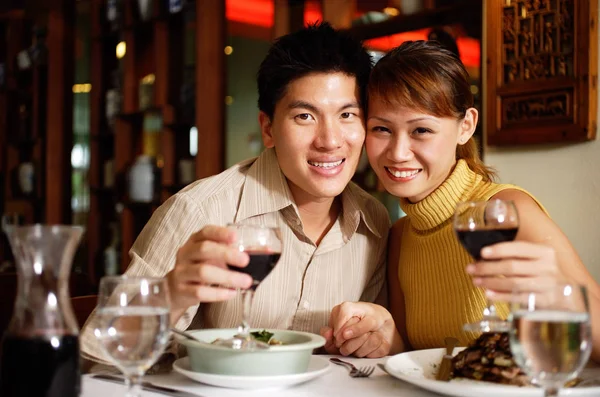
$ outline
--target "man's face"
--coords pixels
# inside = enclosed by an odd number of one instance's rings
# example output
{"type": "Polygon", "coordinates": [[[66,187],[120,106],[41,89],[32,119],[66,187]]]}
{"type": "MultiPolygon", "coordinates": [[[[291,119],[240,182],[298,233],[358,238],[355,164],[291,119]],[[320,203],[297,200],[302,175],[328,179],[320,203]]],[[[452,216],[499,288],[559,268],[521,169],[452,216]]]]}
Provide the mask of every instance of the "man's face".
{"type": "Polygon", "coordinates": [[[283,97],[277,102],[272,121],[263,111],[259,116],[264,144],[268,148],[274,147],[282,170],[287,179],[291,191],[298,206],[305,203],[331,199],[340,194],[352,178],[357,166],[365,136],[363,113],[359,103],[359,89],[355,78],[342,73],[314,73],[295,80],[288,85],[283,97]]]}

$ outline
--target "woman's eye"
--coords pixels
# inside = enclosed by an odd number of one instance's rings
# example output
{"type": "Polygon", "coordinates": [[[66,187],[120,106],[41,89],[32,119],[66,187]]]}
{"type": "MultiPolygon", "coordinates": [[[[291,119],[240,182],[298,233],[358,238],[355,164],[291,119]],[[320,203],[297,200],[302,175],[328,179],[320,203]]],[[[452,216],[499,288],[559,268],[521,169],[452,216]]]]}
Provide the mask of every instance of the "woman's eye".
{"type": "Polygon", "coordinates": [[[376,132],[389,132],[391,131],[387,128],[382,126],[375,126],[371,128],[371,131],[376,132]]]}
{"type": "Polygon", "coordinates": [[[429,133],[431,132],[431,130],[426,128],[425,128],[420,127],[416,128],[414,132],[419,135],[429,133]]]}

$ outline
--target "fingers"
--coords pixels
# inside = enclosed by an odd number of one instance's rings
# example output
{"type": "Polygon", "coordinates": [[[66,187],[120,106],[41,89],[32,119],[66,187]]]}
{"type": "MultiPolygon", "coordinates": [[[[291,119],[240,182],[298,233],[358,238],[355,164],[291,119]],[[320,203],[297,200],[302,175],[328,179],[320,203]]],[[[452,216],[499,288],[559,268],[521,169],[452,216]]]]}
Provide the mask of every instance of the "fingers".
{"type": "Polygon", "coordinates": [[[206,240],[209,240],[225,244],[229,244],[234,242],[236,238],[235,230],[226,227],[213,225],[208,225],[203,228],[199,231],[191,235],[190,240],[193,242],[198,242],[206,240]]]}
{"type": "Polygon", "coordinates": [[[188,285],[180,288],[179,291],[181,293],[189,296],[193,296],[200,302],[217,302],[231,299],[235,297],[237,293],[236,290],[206,285],[188,285]]]}
{"type": "Polygon", "coordinates": [[[551,262],[534,261],[530,260],[504,259],[505,260],[491,261],[482,261],[466,266],[466,272],[474,276],[483,277],[497,276],[499,275],[508,276],[525,276],[549,274],[555,274],[557,271],[557,267],[551,262]]]}
{"type": "Polygon", "coordinates": [[[486,247],[481,250],[481,255],[483,259],[490,260],[496,260],[510,257],[515,258],[529,259],[550,258],[554,256],[554,251],[552,247],[547,246],[540,244],[523,241],[512,241],[508,242],[503,242],[486,247]]]}
{"type": "Polygon", "coordinates": [[[499,293],[511,293],[516,290],[531,292],[540,292],[557,285],[557,279],[552,277],[515,277],[505,278],[490,277],[486,278],[475,278],[473,281],[475,285],[499,293]]]}
{"type": "Polygon", "coordinates": [[[339,350],[341,354],[345,356],[352,355],[362,358],[362,357],[377,358],[387,355],[389,351],[389,344],[384,339],[380,333],[376,332],[371,332],[361,335],[360,337],[349,340],[343,344],[339,350]]]}
{"type": "Polygon", "coordinates": [[[341,347],[343,343],[350,339],[354,338],[359,337],[366,334],[379,328],[379,321],[373,317],[369,316],[359,320],[358,318],[354,317],[350,320],[341,328],[339,333],[335,338],[337,348],[341,347]]]}
{"type": "Polygon", "coordinates": [[[358,322],[364,316],[365,310],[365,303],[344,302],[338,305],[333,308],[330,317],[329,323],[329,327],[333,329],[334,337],[337,337],[340,331],[344,326],[349,325],[348,321],[354,317],[356,317],[354,323],[358,322]]]}
{"type": "Polygon", "coordinates": [[[250,287],[252,284],[252,277],[246,274],[207,264],[193,264],[182,268],[179,272],[179,281],[186,284],[218,285],[223,287],[236,289],[237,288],[245,289],[250,287]]]}
{"type": "Polygon", "coordinates": [[[177,252],[177,263],[190,263],[207,262],[218,266],[225,267],[225,265],[230,265],[238,267],[244,267],[249,263],[249,258],[247,254],[236,249],[228,246],[221,243],[207,240],[201,241],[193,241],[191,239],[177,252]]]}
{"type": "Polygon", "coordinates": [[[333,336],[333,330],[329,327],[322,327],[320,331],[320,335],[324,337],[326,341],[325,345],[323,347],[328,354],[340,354],[339,350],[335,345],[334,339],[333,336]]]}
{"type": "MultiPolygon", "coordinates": [[[[357,350],[364,344],[366,343],[369,338],[370,334],[364,334],[355,338],[348,340],[343,343],[339,345],[339,350],[341,355],[347,356],[353,354],[357,350]]],[[[337,339],[336,344],[337,346],[337,339]]]]}

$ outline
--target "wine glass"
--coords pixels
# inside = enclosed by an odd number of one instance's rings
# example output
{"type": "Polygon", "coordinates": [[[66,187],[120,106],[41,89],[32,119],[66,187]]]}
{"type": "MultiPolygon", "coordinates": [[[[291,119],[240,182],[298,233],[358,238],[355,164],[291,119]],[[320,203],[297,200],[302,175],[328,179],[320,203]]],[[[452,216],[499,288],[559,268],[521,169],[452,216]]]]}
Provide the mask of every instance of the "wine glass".
{"type": "MultiPolygon", "coordinates": [[[[481,260],[481,251],[484,247],[501,242],[514,240],[518,231],[519,223],[518,213],[514,202],[507,200],[499,200],[495,199],[487,201],[474,201],[460,202],[456,207],[453,224],[458,239],[475,261],[481,260]]],[[[465,331],[482,332],[509,332],[510,324],[499,317],[495,305],[488,299],[481,321],[464,325],[465,331]]]]}
{"type": "Polygon", "coordinates": [[[238,333],[232,338],[216,342],[216,344],[236,349],[250,350],[268,347],[268,345],[254,340],[250,335],[250,328],[249,319],[254,292],[258,286],[270,273],[281,257],[282,244],[280,230],[276,227],[252,225],[231,224],[227,226],[236,231],[236,240],[231,244],[241,251],[247,253],[251,259],[245,268],[229,266],[230,270],[246,273],[253,277],[253,282],[250,288],[245,290],[237,290],[242,297],[243,305],[243,313],[241,322],[238,327],[238,333]]]}
{"type": "Polygon", "coordinates": [[[169,337],[170,304],[167,284],[164,279],[154,278],[142,278],[123,276],[108,276],[101,279],[99,289],[97,315],[98,325],[94,332],[104,352],[125,377],[128,389],[126,397],[136,397],[140,395],[141,379],[145,373],[161,355],[168,344],[169,337]]]}
{"type": "Polygon", "coordinates": [[[549,288],[545,287],[536,292],[522,292],[515,290],[512,296],[510,320],[513,324],[510,333],[510,346],[516,363],[532,378],[532,382],[543,388],[547,397],[556,396],[565,382],[576,377],[588,361],[592,350],[590,318],[587,295],[585,287],[566,284],[549,288]]]}

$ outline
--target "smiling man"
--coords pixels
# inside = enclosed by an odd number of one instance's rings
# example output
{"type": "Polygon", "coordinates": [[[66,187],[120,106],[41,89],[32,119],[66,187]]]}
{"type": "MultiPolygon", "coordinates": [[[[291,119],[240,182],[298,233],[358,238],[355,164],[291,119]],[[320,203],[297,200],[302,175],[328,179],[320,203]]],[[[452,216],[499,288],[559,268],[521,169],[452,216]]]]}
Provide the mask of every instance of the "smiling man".
{"type": "MultiPolygon", "coordinates": [[[[194,182],[172,197],[157,210],[130,250],[132,261],[126,274],[134,276],[166,277],[169,283],[172,307],[171,316],[172,325],[180,329],[236,327],[240,320],[242,302],[236,295],[236,288],[249,288],[252,282],[250,275],[228,269],[227,265],[245,267],[249,256],[228,246],[235,236],[224,225],[235,222],[278,226],[281,230],[283,247],[281,260],[256,291],[249,323],[256,327],[291,329],[318,333],[321,327],[327,325],[331,308],[344,301],[374,301],[382,290],[385,278],[385,260],[389,218],[382,204],[350,182],[358,163],[365,137],[364,116],[365,92],[372,61],[360,43],[323,23],[282,37],[272,45],[258,72],[259,121],[266,150],[257,158],[240,163],[215,176],[194,182]]],[[[101,357],[93,337],[94,320],[92,315],[83,332],[82,349],[86,357],[97,360],[101,357]]]]}

